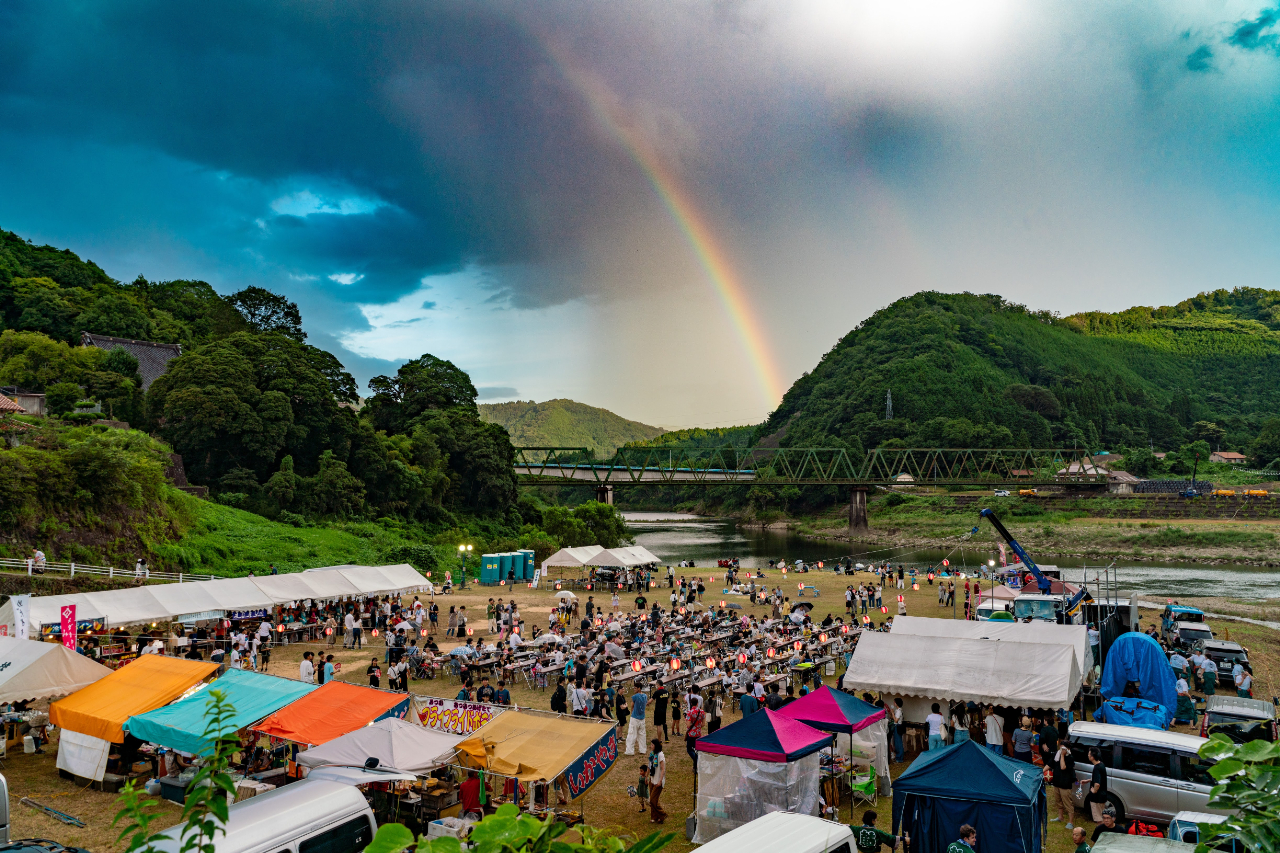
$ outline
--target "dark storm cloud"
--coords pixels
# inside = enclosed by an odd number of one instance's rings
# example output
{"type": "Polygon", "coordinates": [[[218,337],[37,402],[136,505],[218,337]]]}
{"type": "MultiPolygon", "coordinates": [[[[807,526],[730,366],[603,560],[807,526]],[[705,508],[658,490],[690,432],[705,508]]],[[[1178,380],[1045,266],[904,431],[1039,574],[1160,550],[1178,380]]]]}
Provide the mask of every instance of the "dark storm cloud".
{"type": "Polygon", "coordinates": [[[1211,49],[1208,45],[1201,45],[1187,57],[1186,66],[1189,71],[1200,73],[1214,70],[1213,59],[1213,53],[1211,49]]]}
{"type": "Polygon", "coordinates": [[[1269,8],[1260,12],[1256,18],[1240,22],[1227,39],[1228,44],[1247,50],[1257,50],[1262,49],[1275,52],[1280,45],[1280,38],[1274,28],[1280,20],[1280,8],[1269,8]]]}

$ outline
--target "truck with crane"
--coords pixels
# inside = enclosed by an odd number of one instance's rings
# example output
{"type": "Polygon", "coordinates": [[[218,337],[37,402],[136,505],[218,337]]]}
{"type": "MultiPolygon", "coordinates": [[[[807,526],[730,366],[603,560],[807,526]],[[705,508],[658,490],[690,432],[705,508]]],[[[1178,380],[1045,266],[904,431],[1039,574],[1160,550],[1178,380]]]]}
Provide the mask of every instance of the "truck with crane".
{"type": "Polygon", "coordinates": [[[1043,572],[1027,552],[1009,532],[990,508],[980,510],[980,517],[987,519],[1035,579],[1039,593],[1023,593],[1014,602],[1014,615],[1018,620],[1027,618],[1056,622],[1060,624],[1072,624],[1082,620],[1080,605],[1092,603],[1094,599],[1083,585],[1078,591],[1069,594],[1064,584],[1062,595],[1052,595],[1053,580],[1043,572]]]}

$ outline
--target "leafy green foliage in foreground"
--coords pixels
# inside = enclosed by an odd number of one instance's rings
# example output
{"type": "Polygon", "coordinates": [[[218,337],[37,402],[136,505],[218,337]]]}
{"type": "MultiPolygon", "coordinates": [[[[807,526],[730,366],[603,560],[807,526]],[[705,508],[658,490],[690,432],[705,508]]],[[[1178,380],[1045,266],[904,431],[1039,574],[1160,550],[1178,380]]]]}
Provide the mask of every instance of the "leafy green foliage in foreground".
{"type": "MultiPolygon", "coordinates": [[[[657,853],[674,839],[674,833],[654,834],[633,842],[586,825],[578,826],[582,841],[578,843],[559,840],[568,829],[552,815],[541,821],[529,815],[521,815],[514,804],[504,804],[492,815],[475,824],[468,839],[472,853],[657,853]]],[[[447,837],[431,839],[421,835],[416,841],[409,829],[400,824],[383,824],[364,853],[400,853],[409,849],[419,853],[461,853],[462,847],[457,838],[447,837]]]]}
{"type": "Polygon", "coordinates": [[[1200,824],[1200,841],[1194,853],[1206,853],[1219,847],[1225,837],[1239,842],[1245,849],[1259,853],[1280,853],[1280,744],[1257,740],[1237,745],[1220,733],[1215,733],[1200,749],[1200,756],[1216,761],[1209,771],[1219,783],[1212,789],[1208,805],[1212,808],[1230,812],[1224,824],[1200,824]]]}

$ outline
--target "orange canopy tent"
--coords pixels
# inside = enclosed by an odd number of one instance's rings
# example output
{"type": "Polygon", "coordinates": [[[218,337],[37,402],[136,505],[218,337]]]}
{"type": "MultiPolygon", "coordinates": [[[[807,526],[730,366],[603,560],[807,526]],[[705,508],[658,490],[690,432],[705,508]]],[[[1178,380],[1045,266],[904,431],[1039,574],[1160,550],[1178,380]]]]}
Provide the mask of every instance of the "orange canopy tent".
{"type": "Polygon", "coordinates": [[[50,722],[67,730],[117,743],[124,742],[123,723],[131,716],[145,713],[170,703],[217,671],[219,664],[147,654],[50,706],[50,722]]]}
{"type": "Polygon", "coordinates": [[[331,681],[272,714],[254,726],[252,730],[277,738],[311,746],[322,744],[379,720],[389,717],[403,718],[408,709],[409,694],[387,692],[363,686],[343,682],[331,681]]]}

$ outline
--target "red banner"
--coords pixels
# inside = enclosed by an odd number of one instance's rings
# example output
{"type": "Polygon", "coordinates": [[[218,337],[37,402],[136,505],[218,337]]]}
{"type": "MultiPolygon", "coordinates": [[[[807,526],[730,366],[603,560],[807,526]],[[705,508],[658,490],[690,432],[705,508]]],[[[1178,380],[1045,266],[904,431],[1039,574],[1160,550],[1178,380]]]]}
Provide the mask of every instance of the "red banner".
{"type": "Polygon", "coordinates": [[[60,612],[61,618],[61,639],[64,646],[71,650],[75,650],[77,643],[76,604],[63,605],[60,612]]]}

